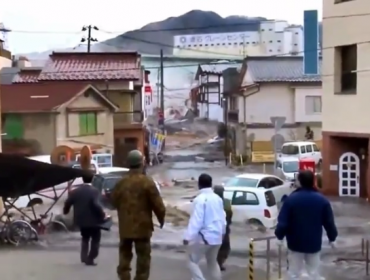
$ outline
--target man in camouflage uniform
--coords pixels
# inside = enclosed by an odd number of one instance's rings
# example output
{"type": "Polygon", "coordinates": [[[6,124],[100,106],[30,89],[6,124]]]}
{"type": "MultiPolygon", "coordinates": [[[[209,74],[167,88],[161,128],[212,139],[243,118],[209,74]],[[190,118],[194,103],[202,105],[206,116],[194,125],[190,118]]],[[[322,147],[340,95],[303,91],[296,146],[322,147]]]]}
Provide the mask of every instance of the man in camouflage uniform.
{"type": "Polygon", "coordinates": [[[218,263],[222,272],[225,270],[224,264],[227,259],[230,252],[230,226],[232,222],[232,216],[233,214],[230,200],[226,199],[224,199],[224,188],[221,186],[215,186],[214,188],[214,192],[220,196],[223,200],[225,213],[226,213],[226,220],[227,224],[226,229],[226,233],[219,251],[217,258],[218,263]]]}
{"type": "Polygon", "coordinates": [[[133,256],[132,251],[133,243],[135,246],[137,260],[135,280],[149,280],[151,261],[151,237],[154,230],[152,216],[152,211],[155,214],[162,228],[164,223],[165,215],[165,206],[157,188],[153,180],[142,173],[143,157],[141,151],[135,150],[128,153],[128,162],[130,170],[116,185],[113,190],[111,196],[113,205],[117,210],[118,214],[120,242],[119,255],[119,264],[117,268],[117,272],[120,280],[131,280],[130,269],[131,261],[133,256]]]}

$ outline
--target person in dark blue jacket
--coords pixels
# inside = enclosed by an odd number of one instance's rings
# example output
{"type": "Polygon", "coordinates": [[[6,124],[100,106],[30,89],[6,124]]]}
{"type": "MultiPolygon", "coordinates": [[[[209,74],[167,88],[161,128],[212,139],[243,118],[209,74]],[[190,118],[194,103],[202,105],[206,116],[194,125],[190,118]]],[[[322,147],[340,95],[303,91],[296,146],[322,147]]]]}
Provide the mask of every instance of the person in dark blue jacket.
{"type": "Polygon", "coordinates": [[[311,279],[319,279],[320,253],[322,246],[323,227],[325,229],[330,245],[334,248],[335,241],[338,235],[330,202],[314,188],[314,175],[312,171],[306,170],[298,172],[298,180],[300,187],[295,191],[285,200],[278,217],[278,223],[275,232],[275,234],[281,245],[285,237],[289,251],[289,279],[300,279],[302,267],[305,263],[307,272],[311,279]]]}

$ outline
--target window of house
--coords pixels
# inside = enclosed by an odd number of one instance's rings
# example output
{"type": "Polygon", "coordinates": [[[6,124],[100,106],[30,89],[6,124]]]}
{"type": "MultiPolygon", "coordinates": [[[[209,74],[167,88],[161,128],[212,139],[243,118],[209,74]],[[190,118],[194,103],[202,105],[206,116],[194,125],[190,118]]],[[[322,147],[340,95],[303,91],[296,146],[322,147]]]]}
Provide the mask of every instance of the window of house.
{"type": "Polygon", "coordinates": [[[80,113],[79,116],[79,123],[80,135],[90,135],[97,134],[97,114],[94,112],[88,112],[86,113],[80,113]]]}
{"type": "Polygon", "coordinates": [[[322,103],[321,96],[306,96],[305,99],[305,110],[307,115],[322,113],[322,103]]]}
{"type": "Polygon", "coordinates": [[[357,45],[349,45],[347,46],[343,46],[336,48],[335,53],[336,51],[336,56],[340,58],[336,65],[340,70],[340,74],[335,77],[336,81],[336,93],[356,93],[357,85],[357,45]]]}
{"type": "Polygon", "coordinates": [[[3,138],[10,139],[22,139],[24,134],[24,130],[22,116],[17,114],[7,114],[5,118],[4,128],[4,133],[6,133],[5,137],[3,138]]]}

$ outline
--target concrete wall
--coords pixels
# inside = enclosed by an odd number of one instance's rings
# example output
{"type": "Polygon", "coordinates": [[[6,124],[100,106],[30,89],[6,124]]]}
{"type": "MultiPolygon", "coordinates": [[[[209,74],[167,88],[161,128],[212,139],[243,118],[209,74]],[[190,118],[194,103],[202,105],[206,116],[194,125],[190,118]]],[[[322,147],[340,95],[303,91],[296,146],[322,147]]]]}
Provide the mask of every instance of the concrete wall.
{"type": "Polygon", "coordinates": [[[367,108],[370,101],[369,89],[370,85],[370,36],[368,32],[364,32],[370,21],[370,1],[366,0],[358,0],[335,4],[335,1],[328,1],[323,1],[323,90],[323,130],[333,132],[364,133],[370,133],[369,119],[370,117],[370,110],[367,108]],[[335,94],[340,77],[340,60],[338,52],[336,52],[335,46],[343,46],[353,44],[357,44],[357,90],[356,94],[335,94]],[[350,16],[352,15],[362,15],[360,16],[350,16]]]}

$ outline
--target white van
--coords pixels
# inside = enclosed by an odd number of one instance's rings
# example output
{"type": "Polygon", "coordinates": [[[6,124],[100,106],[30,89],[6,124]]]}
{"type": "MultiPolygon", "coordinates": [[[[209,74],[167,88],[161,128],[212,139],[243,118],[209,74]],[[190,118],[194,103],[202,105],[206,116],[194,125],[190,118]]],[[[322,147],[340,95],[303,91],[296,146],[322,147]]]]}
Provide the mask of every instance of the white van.
{"type": "Polygon", "coordinates": [[[306,159],[310,159],[315,161],[315,164],[320,164],[322,161],[322,156],[321,152],[317,146],[315,142],[303,141],[299,141],[301,142],[290,142],[284,143],[281,149],[281,153],[279,155],[280,158],[284,158],[293,157],[299,159],[297,160],[306,159]]]}
{"type": "Polygon", "coordinates": [[[296,175],[299,171],[299,162],[298,158],[292,157],[279,157],[276,163],[276,167],[278,171],[280,171],[282,175],[285,180],[291,181],[295,180],[296,175]]]}

